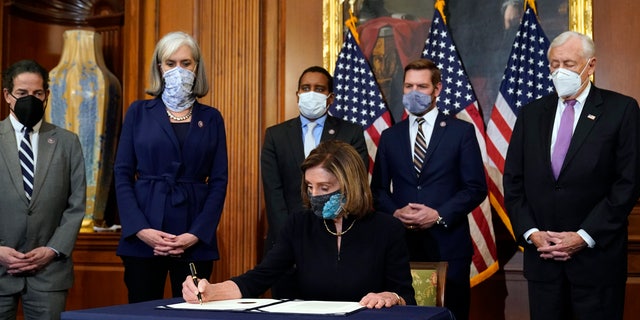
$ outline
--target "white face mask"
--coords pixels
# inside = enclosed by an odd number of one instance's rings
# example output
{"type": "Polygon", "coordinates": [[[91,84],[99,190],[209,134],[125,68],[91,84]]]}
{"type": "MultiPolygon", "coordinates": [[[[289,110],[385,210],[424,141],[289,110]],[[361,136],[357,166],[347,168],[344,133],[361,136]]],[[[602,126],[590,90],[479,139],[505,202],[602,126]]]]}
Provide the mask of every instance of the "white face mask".
{"type": "Polygon", "coordinates": [[[162,99],[166,107],[170,110],[175,112],[179,112],[191,107],[195,100],[195,96],[193,96],[192,91],[193,85],[195,81],[195,73],[187,69],[178,66],[163,73],[164,85],[164,89],[162,93],[162,99]]]}
{"type": "Polygon", "coordinates": [[[325,114],[327,109],[327,102],[328,96],[320,93],[314,92],[306,92],[298,94],[299,97],[298,104],[300,112],[303,116],[311,120],[319,118],[325,114]]]}
{"type": "MultiPolygon", "coordinates": [[[[567,69],[561,68],[556,69],[552,75],[552,80],[557,92],[558,96],[562,98],[569,97],[575,95],[583,84],[581,77],[582,74],[590,62],[591,58],[589,58],[587,62],[579,74],[575,72],[567,69]]],[[[584,81],[588,81],[588,79],[584,81]]]]}

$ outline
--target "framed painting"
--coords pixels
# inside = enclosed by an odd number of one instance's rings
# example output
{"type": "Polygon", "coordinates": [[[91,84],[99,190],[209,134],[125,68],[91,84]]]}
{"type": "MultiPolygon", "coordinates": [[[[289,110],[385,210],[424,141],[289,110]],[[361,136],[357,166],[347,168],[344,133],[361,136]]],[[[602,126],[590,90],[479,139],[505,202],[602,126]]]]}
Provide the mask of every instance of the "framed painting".
{"type": "MultiPolygon", "coordinates": [[[[323,35],[324,41],[323,52],[324,66],[332,72],[342,43],[345,22],[349,17],[349,7],[358,20],[357,29],[360,39],[360,45],[372,68],[395,122],[399,121],[403,112],[402,95],[403,67],[410,61],[420,57],[433,16],[434,1],[414,0],[323,0],[323,35]]],[[[464,0],[447,0],[445,8],[448,27],[469,77],[486,121],[493,106],[521,17],[525,0],[496,0],[486,1],[464,0]]],[[[573,30],[592,36],[592,0],[536,0],[538,17],[544,31],[550,40],[563,31],[573,30]]]]}

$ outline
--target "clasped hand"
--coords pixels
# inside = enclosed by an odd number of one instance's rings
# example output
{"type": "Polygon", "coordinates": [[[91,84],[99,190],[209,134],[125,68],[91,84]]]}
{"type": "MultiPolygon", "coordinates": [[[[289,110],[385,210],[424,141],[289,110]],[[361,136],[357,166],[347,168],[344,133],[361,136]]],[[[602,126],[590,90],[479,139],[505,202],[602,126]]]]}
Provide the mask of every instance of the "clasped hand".
{"type": "Polygon", "coordinates": [[[406,206],[396,210],[393,215],[395,217],[401,221],[405,226],[406,228],[411,229],[419,228],[420,229],[426,229],[432,227],[436,222],[439,216],[438,212],[434,209],[427,206],[423,204],[414,203],[410,203],[406,205],[406,206]]]}
{"type": "Polygon", "coordinates": [[[176,235],[153,229],[144,229],[137,232],[137,237],[139,238],[148,245],[153,248],[155,256],[179,256],[183,254],[185,250],[198,242],[198,238],[194,235],[189,233],[185,233],[180,235],[176,235]]]}
{"type": "Polygon", "coordinates": [[[575,232],[564,232],[542,231],[538,231],[531,234],[529,238],[537,248],[541,258],[546,259],[553,259],[557,261],[567,261],[575,254],[587,246],[587,245],[581,236],[575,232]]]}
{"type": "Polygon", "coordinates": [[[52,261],[55,257],[55,252],[49,248],[45,247],[38,247],[26,253],[22,253],[12,248],[2,246],[4,247],[0,247],[0,263],[7,269],[7,273],[14,275],[26,273],[34,273],[42,269],[52,261]]]}

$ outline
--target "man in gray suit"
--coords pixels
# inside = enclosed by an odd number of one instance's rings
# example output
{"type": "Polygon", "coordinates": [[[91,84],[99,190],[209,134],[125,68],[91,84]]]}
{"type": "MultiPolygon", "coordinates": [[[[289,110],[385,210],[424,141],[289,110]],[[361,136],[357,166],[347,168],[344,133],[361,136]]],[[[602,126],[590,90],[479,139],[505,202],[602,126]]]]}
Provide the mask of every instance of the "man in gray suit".
{"type": "Polygon", "coordinates": [[[65,306],[67,293],[73,282],[73,267],[71,255],[85,211],[86,187],[84,161],[79,140],[75,134],[43,121],[44,107],[48,94],[48,72],[33,60],[24,60],[11,65],[3,74],[3,96],[11,111],[9,116],[0,122],[0,319],[16,319],[18,301],[22,302],[25,319],[58,319],[65,306]]]}
{"type": "MultiPolygon", "coordinates": [[[[269,226],[265,247],[265,253],[274,246],[279,232],[289,215],[303,211],[301,191],[302,176],[300,166],[308,153],[322,141],[335,139],[349,143],[357,150],[367,167],[369,163],[367,148],[362,127],[327,114],[328,108],[333,101],[333,78],[326,69],[318,66],[312,66],[303,71],[299,79],[297,93],[300,116],[291,119],[268,128],[266,132],[261,154],[261,163],[262,179],[266,205],[266,214],[269,226]],[[308,140],[307,133],[314,138],[308,140]]],[[[295,295],[285,283],[275,285],[272,289],[273,297],[286,298],[295,295]]]]}

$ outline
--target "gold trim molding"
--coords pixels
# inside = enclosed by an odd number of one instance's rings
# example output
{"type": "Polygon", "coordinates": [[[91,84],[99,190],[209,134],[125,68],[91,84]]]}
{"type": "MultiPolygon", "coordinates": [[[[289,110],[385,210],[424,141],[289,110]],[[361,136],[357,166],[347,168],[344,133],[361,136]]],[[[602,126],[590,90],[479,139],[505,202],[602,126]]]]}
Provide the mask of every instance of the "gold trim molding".
{"type": "Polygon", "coordinates": [[[593,39],[593,21],[592,19],[593,15],[592,0],[569,0],[569,30],[579,32],[589,36],[593,39]]]}
{"type": "MultiPolygon", "coordinates": [[[[343,20],[344,15],[343,8],[343,4],[344,0],[323,0],[323,66],[332,73],[335,68],[335,63],[342,44],[344,23],[343,20]]],[[[592,17],[592,0],[569,0],[569,14],[568,29],[574,31],[583,33],[593,38],[592,17]]],[[[351,0],[350,3],[355,2],[351,0]]]]}
{"type": "Polygon", "coordinates": [[[335,68],[335,63],[342,44],[344,23],[343,18],[343,0],[323,0],[323,65],[331,74],[335,68]]]}

